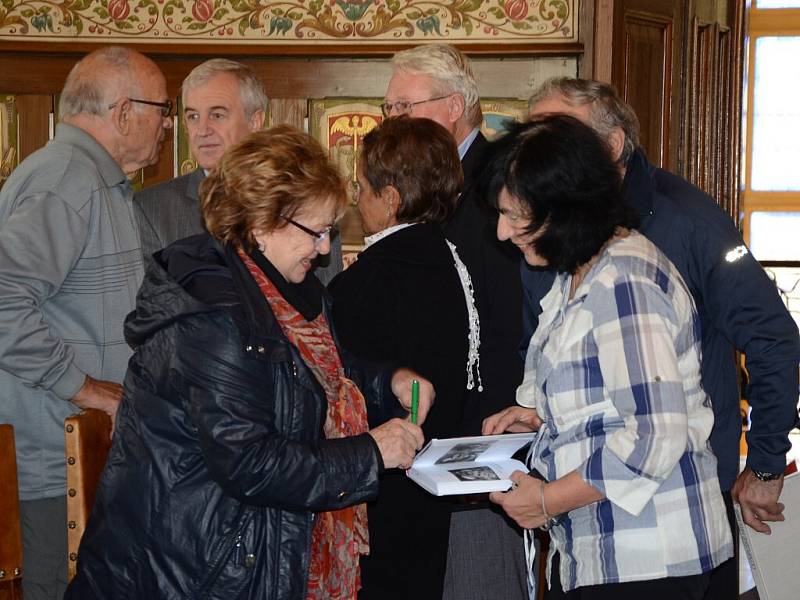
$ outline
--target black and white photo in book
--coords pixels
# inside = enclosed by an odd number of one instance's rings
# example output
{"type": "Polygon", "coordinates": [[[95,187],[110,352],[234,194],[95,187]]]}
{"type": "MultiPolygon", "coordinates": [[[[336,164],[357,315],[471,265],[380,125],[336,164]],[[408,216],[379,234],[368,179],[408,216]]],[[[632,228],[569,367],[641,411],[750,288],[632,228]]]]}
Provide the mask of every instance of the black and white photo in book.
{"type": "Polygon", "coordinates": [[[489,466],[478,466],[448,470],[451,473],[461,481],[476,481],[499,480],[500,478],[489,466]]]}
{"type": "Polygon", "coordinates": [[[525,465],[512,457],[535,438],[535,433],[522,433],[445,439],[432,439],[418,454],[407,474],[415,482],[433,495],[440,496],[458,494],[471,494],[495,491],[506,491],[512,486],[510,475],[516,470],[527,472],[525,465]]]}
{"type": "Polygon", "coordinates": [[[470,462],[474,461],[483,453],[490,448],[491,443],[485,442],[479,442],[477,443],[468,443],[458,444],[437,460],[435,464],[441,464],[461,462],[470,462]]]}

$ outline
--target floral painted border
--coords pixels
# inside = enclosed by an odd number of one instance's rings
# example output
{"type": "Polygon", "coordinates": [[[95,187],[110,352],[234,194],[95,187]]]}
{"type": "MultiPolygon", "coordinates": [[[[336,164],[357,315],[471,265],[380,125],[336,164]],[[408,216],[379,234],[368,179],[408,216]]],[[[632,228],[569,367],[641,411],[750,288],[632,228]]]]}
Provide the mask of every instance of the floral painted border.
{"type": "Polygon", "coordinates": [[[54,41],[73,39],[97,41],[157,41],[206,42],[214,40],[242,43],[274,44],[349,43],[360,41],[391,43],[410,41],[486,42],[499,41],[516,43],[577,41],[577,22],[578,0],[198,0],[0,0],[0,39],[44,39],[54,41]]]}

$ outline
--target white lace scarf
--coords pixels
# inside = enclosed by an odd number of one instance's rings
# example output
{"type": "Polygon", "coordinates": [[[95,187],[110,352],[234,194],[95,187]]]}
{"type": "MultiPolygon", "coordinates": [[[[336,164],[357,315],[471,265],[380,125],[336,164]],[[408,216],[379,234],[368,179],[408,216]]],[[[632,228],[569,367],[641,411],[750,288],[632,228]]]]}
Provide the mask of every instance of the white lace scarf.
{"type": "Polygon", "coordinates": [[[466,369],[467,373],[467,390],[475,388],[475,377],[477,374],[478,390],[483,391],[480,369],[480,357],[479,353],[480,341],[480,321],[474,298],[474,290],[471,277],[466,266],[458,255],[455,245],[448,240],[447,244],[453,256],[455,265],[464,293],[467,308],[469,329],[468,338],[469,345],[466,369]]]}

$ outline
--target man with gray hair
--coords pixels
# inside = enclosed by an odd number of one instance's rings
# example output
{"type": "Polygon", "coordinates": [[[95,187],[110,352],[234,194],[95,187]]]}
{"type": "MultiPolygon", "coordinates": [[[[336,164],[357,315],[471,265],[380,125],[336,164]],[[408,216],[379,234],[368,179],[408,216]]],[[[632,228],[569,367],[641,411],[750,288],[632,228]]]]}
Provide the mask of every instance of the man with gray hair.
{"type": "MultiPolygon", "coordinates": [[[[204,231],[200,212],[199,187],[206,175],[216,167],[225,151],[251,133],[263,129],[268,99],[260,79],[248,66],[228,59],[217,58],[206,61],[195,67],[183,81],[182,90],[183,118],[188,136],[191,154],[200,166],[192,172],[136,193],[134,204],[141,232],[143,253],[147,257],[177,240],[204,231]]],[[[318,268],[314,273],[325,283],[342,269],[341,244],[338,238],[332,240],[330,256],[323,258],[330,267],[323,269],[318,268]]]]}
{"type": "Polygon", "coordinates": [[[123,338],[123,319],[133,308],[143,273],[140,244],[133,216],[132,191],[127,175],[156,162],[165,133],[171,126],[165,79],[156,65],[140,53],[121,47],[105,47],[85,56],[69,73],[59,102],[60,120],[53,140],[23,161],[10,175],[0,195],[0,422],[10,422],[15,428],[23,541],[23,589],[26,600],[61,598],[66,586],[67,556],[64,419],[84,408],[100,409],[114,418],[122,391],[121,384],[131,352],[123,338]]]}
{"type": "MultiPolygon", "coordinates": [[[[460,427],[461,435],[480,435],[483,418],[515,403],[515,392],[522,379],[522,362],[517,352],[522,329],[519,257],[515,248],[499,242],[495,234],[496,217],[483,201],[478,191],[478,181],[483,162],[482,155],[488,143],[479,129],[483,120],[477,83],[468,58],[450,45],[429,44],[397,53],[392,60],[393,74],[387,88],[382,110],[386,118],[404,114],[432,119],[447,129],[457,144],[464,175],[464,186],[454,215],[445,226],[445,235],[456,247],[471,276],[480,322],[480,371],[482,384],[469,392],[460,427]]],[[[380,500],[370,506],[371,554],[362,559],[363,598],[403,598],[420,595],[413,582],[423,575],[436,585],[427,585],[423,598],[443,597],[447,600],[485,600],[491,598],[517,599],[527,597],[525,564],[520,530],[491,508],[486,500],[476,502],[475,495],[458,498],[452,512],[447,556],[434,555],[434,548],[448,547],[448,539],[432,539],[433,533],[407,526],[415,521],[414,516],[381,515],[380,500]],[[429,550],[416,556],[396,556],[391,547],[396,536],[420,538],[417,546],[429,550]],[[410,580],[403,575],[411,571],[418,576],[410,580]]],[[[408,511],[414,512],[413,502],[408,502],[408,511]]]]}
{"type": "MultiPolygon", "coordinates": [[[[556,113],[571,115],[593,128],[605,142],[624,179],[623,192],[627,204],[640,215],[640,230],[674,263],[692,293],[699,313],[702,335],[702,384],[713,406],[715,419],[710,441],[718,462],[718,476],[733,529],[733,499],[740,504],[744,521],[755,530],[769,533],[767,522],[782,520],[783,505],[779,503],[789,442],[788,433],[797,424],[798,364],[800,360],[800,343],[796,325],[779,298],[776,288],[746,247],[734,223],[706,193],[681,178],[650,164],[638,144],[639,122],[633,110],[618,96],[614,87],[598,81],[558,78],[546,81],[530,100],[531,117],[556,113]],[[733,347],[744,353],[749,377],[747,396],[752,409],[746,468],[739,475],[739,446],[741,427],[737,364],[733,347]]],[[[530,336],[538,323],[539,303],[553,282],[552,273],[523,268],[522,276],[525,293],[526,337],[530,336]]],[[[734,558],[714,569],[706,598],[738,598],[738,580],[734,558]]]]}

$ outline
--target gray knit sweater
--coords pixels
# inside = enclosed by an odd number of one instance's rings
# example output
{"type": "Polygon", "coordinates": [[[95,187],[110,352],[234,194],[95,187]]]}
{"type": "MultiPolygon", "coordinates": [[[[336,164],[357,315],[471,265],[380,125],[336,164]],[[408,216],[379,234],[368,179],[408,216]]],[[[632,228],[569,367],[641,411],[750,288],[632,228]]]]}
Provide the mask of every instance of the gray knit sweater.
{"type": "Polygon", "coordinates": [[[123,319],[133,309],[143,270],[139,238],[132,210],[132,191],[126,176],[105,149],[84,130],[61,123],[52,142],[23,161],[7,180],[0,194],[0,422],[11,423],[15,429],[21,500],[59,496],[65,493],[64,418],[80,410],[69,401],[80,388],[87,374],[101,380],[122,381],[131,352],[123,338],[123,319]]]}

